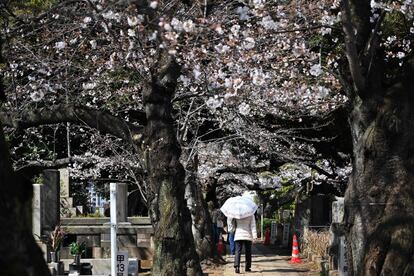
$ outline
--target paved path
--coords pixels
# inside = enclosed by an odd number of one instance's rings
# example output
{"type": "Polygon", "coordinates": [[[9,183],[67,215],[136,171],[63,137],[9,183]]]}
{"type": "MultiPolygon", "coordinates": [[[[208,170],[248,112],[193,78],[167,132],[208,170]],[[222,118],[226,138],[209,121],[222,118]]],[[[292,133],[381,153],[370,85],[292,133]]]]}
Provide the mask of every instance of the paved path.
{"type": "Polygon", "coordinates": [[[240,271],[240,275],[234,272],[234,256],[227,255],[225,256],[226,264],[218,267],[210,271],[205,271],[207,276],[233,276],[237,275],[266,276],[292,276],[319,275],[318,272],[309,270],[306,265],[302,264],[298,265],[290,264],[290,253],[286,250],[282,250],[272,246],[265,246],[260,243],[255,243],[252,248],[252,272],[244,272],[245,262],[244,254],[242,254],[240,271]]]}

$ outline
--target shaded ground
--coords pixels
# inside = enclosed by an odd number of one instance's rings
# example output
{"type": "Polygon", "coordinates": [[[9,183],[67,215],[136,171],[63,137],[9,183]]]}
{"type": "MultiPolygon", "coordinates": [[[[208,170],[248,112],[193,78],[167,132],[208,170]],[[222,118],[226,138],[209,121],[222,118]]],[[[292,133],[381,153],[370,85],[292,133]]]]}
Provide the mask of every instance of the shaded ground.
{"type": "MultiPolygon", "coordinates": [[[[234,260],[234,256],[227,255],[223,257],[227,263],[221,265],[215,264],[204,265],[203,270],[206,276],[219,276],[240,275],[265,276],[269,275],[276,276],[281,275],[296,276],[315,275],[319,275],[319,272],[311,269],[312,265],[308,263],[298,264],[290,264],[291,254],[288,250],[279,249],[274,246],[265,246],[261,243],[253,244],[252,253],[253,251],[252,261],[252,272],[244,272],[244,268],[245,262],[244,255],[242,255],[240,274],[234,273],[234,268],[233,264],[234,260]]],[[[227,249],[228,251],[228,244],[227,249]]]]}

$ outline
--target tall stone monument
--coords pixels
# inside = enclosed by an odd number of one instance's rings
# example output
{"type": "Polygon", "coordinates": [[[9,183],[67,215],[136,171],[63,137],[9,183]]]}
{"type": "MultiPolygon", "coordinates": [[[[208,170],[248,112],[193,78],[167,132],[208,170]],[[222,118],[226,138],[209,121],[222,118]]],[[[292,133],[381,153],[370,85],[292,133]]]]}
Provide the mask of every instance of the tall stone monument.
{"type": "Polygon", "coordinates": [[[60,189],[60,213],[61,217],[71,217],[76,215],[76,208],[73,207],[73,197],[70,197],[70,183],[69,172],[68,168],[61,168],[60,170],[59,168],[60,176],[60,183],[59,181],[60,189]]]}
{"type": "Polygon", "coordinates": [[[60,223],[59,200],[60,189],[59,182],[59,171],[55,170],[43,170],[41,181],[38,183],[33,184],[32,214],[32,229],[34,236],[43,252],[47,261],[48,257],[48,250],[46,245],[41,241],[41,237],[45,236],[51,231],[60,223]]]}

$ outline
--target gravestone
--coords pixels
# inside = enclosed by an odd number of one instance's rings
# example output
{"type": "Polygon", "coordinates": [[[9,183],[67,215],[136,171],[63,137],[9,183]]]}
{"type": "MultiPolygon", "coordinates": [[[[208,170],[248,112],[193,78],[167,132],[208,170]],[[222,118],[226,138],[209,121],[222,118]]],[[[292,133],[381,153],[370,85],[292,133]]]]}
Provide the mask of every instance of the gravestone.
{"type": "Polygon", "coordinates": [[[304,231],[310,224],[311,216],[311,198],[307,198],[302,200],[298,200],[297,204],[296,204],[294,221],[295,225],[295,230],[298,235],[303,237],[304,231]]]}
{"type": "Polygon", "coordinates": [[[45,170],[42,175],[43,182],[33,184],[32,213],[32,232],[37,243],[44,255],[46,261],[48,258],[48,248],[46,244],[39,238],[49,233],[49,232],[54,230],[55,226],[59,224],[60,220],[59,207],[59,172],[56,170],[45,170]]]}
{"type": "Polygon", "coordinates": [[[70,196],[69,192],[69,172],[68,168],[61,168],[60,170],[59,168],[60,178],[60,183],[59,181],[60,187],[60,196],[64,198],[70,196]]]}
{"type": "Polygon", "coordinates": [[[42,193],[43,193],[43,198],[42,200],[44,204],[43,214],[44,222],[43,229],[46,230],[50,230],[50,231],[54,230],[55,226],[59,224],[60,220],[60,213],[59,209],[60,205],[59,198],[60,191],[59,178],[59,170],[44,170],[43,173],[43,185],[44,185],[42,193]]]}
{"type": "Polygon", "coordinates": [[[33,189],[32,210],[32,231],[36,240],[39,240],[39,238],[42,234],[43,220],[42,221],[43,216],[43,212],[44,208],[42,208],[43,198],[42,189],[43,191],[43,185],[41,184],[33,184],[33,189]]]}
{"type": "Polygon", "coordinates": [[[343,223],[344,213],[344,198],[336,197],[337,201],[333,201],[332,204],[332,222],[335,223],[343,223]]]}
{"type": "Polygon", "coordinates": [[[128,187],[126,183],[117,183],[117,216],[118,222],[127,222],[128,208],[128,203],[127,205],[128,197],[128,187]]]}
{"type": "Polygon", "coordinates": [[[290,232],[290,224],[288,223],[284,223],[283,226],[283,230],[282,245],[284,246],[288,246],[289,242],[290,232]]]}
{"type": "Polygon", "coordinates": [[[60,175],[60,179],[59,183],[60,189],[60,216],[65,217],[72,217],[77,215],[77,208],[73,206],[73,199],[70,195],[70,177],[68,168],[61,168],[60,170],[59,168],[60,175]]]}
{"type": "Polygon", "coordinates": [[[45,230],[52,231],[55,227],[60,221],[59,208],[59,172],[56,170],[45,170],[43,173],[43,183],[39,184],[33,184],[32,214],[32,231],[35,236],[41,236],[45,230]]]}
{"type": "Polygon", "coordinates": [[[347,251],[345,241],[345,237],[343,236],[341,236],[339,240],[340,240],[339,245],[339,266],[338,264],[339,274],[341,276],[347,276],[348,274],[348,268],[347,255],[347,251]]]}
{"type": "MultiPolygon", "coordinates": [[[[345,236],[332,232],[333,237],[332,238],[332,244],[338,246],[338,269],[341,276],[348,276],[348,264],[346,256],[346,251],[345,236]]],[[[332,202],[332,223],[341,224],[343,223],[344,215],[344,197],[336,197],[336,201],[332,202]]]]}
{"type": "Polygon", "coordinates": [[[277,235],[277,223],[274,221],[272,221],[271,224],[271,230],[270,243],[273,244],[275,243],[277,235]]]}

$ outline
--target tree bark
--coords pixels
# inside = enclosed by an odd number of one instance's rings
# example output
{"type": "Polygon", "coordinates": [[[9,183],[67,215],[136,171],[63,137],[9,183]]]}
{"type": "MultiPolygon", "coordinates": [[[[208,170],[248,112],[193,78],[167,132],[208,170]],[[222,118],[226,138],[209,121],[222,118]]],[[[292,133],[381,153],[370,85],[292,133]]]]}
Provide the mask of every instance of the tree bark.
{"type": "Polygon", "coordinates": [[[343,70],[343,80],[349,80],[348,87],[354,86],[354,91],[350,91],[352,110],[349,117],[353,147],[353,170],[345,196],[345,223],[344,227],[348,251],[349,275],[414,275],[414,108],[414,97],[412,93],[414,86],[414,61],[412,60],[400,74],[392,79],[384,73],[386,68],[394,65],[384,58],[378,38],[381,34],[380,29],[383,13],[376,22],[370,23],[371,12],[370,1],[342,0],[342,20],[347,46],[348,69],[343,70]],[[384,84],[388,82],[394,84],[385,89],[384,84]],[[345,75],[351,71],[351,78],[345,75]]]}
{"type": "Polygon", "coordinates": [[[0,245],[0,275],[17,276],[45,276],[50,275],[41,251],[37,245],[32,234],[31,219],[31,204],[32,194],[31,183],[26,183],[21,179],[17,178],[12,169],[7,146],[4,138],[2,126],[0,122],[0,245]]]}
{"type": "Polygon", "coordinates": [[[384,97],[377,100],[363,101],[359,98],[355,98],[350,119],[354,148],[353,170],[345,197],[345,225],[348,230],[346,235],[348,244],[348,261],[351,266],[350,275],[414,275],[414,143],[414,99],[412,92],[414,87],[413,83],[403,82],[395,85],[387,90],[384,97]]]}
{"type": "Polygon", "coordinates": [[[181,148],[177,140],[173,119],[171,115],[172,107],[171,101],[175,91],[177,79],[180,73],[180,66],[165,52],[161,58],[151,80],[143,92],[143,98],[147,119],[147,124],[144,129],[144,140],[143,147],[149,179],[148,199],[150,216],[155,231],[154,238],[155,248],[152,275],[159,275],[179,276],[186,275],[202,275],[199,259],[195,249],[194,241],[191,231],[191,217],[184,198],[185,185],[184,180],[185,174],[184,169],[179,160],[180,158],[181,148]]]}
{"type": "Polygon", "coordinates": [[[213,229],[211,218],[206,201],[200,188],[197,175],[198,162],[197,155],[195,157],[190,159],[186,165],[187,168],[185,181],[186,185],[185,194],[186,201],[191,214],[192,222],[192,233],[194,237],[196,250],[201,260],[204,260],[214,256],[215,250],[215,246],[212,229],[213,229]]]}

